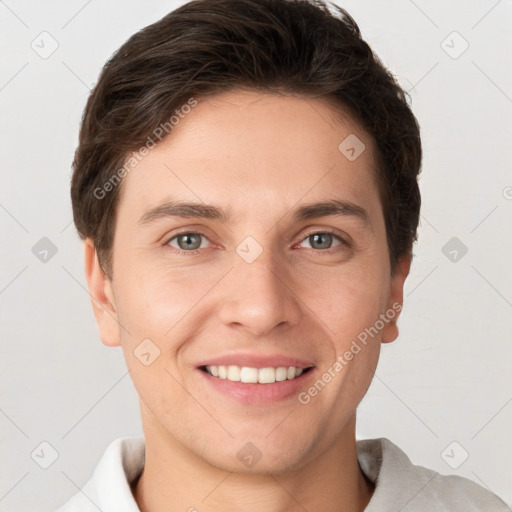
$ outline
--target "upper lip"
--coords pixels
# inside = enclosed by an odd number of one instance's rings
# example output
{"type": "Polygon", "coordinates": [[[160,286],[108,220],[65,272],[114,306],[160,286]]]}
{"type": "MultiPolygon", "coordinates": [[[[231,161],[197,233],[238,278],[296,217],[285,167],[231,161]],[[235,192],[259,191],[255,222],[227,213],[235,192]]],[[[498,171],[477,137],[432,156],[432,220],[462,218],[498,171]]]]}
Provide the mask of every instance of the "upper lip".
{"type": "Polygon", "coordinates": [[[200,363],[197,367],[208,366],[225,366],[234,365],[242,367],[260,368],[273,367],[295,367],[304,369],[315,365],[306,360],[280,354],[271,355],[269,354],[259,354],[233,353],[210,358],[200,363]]]}

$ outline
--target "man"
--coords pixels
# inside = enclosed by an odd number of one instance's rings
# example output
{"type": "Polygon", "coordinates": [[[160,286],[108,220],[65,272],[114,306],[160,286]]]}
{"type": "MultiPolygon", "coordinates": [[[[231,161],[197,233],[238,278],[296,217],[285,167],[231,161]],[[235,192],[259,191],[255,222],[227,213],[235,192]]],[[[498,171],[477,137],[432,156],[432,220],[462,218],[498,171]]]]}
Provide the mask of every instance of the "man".
{"type": "Polygon", "coordinates": [[[104,512],[235,511],[431,511],[507,511],[501,499],[468,480],[413,466],[401,450],[385,438],[355,442],[356,409],[371,382],[379,358],[380,344],[394,341],[419,218],[420,198],[417,181],[421,160],[419,128],[402,91],[361,38],[358,27],[345,11],[306,1],[266,0],[199,1],[189,3],[131,37],[106,65],[86,106],[74,163],[72,194],[75,224],[84,242],[86,275],[102,342],[108,346],[121,346],[139,398],[145,438],[118,439],[109,446],[90,481],[60,512],[99,510],[104,512]]]}

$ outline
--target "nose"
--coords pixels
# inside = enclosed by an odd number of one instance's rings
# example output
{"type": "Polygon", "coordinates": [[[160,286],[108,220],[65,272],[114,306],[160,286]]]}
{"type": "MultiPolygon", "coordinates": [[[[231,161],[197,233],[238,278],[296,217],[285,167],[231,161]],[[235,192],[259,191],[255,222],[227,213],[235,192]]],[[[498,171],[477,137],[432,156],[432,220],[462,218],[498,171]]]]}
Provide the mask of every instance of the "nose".
{"type": "Polygon", "coordinates": [[[289,270],[285,268],[286,263],[277,261],[269,251],[264,251],[256,260],[251,263],[246,262],[235,254],[234,267],[227,276],[229,282],[225,284],[224,291],[221,298],[220,319],[224,325],[244,330],[255,337],[261,337],[267,335],[275,328],[289,328],[298,324],[301,317],[301,302],[293,290],[293,279],[291,279],[289,270]]]}

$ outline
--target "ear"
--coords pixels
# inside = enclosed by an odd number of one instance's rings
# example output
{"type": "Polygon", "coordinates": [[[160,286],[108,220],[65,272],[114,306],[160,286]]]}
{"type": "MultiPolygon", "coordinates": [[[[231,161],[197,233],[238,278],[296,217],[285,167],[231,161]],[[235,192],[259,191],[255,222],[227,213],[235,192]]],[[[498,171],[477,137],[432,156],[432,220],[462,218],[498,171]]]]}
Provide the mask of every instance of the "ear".
{"type": "Polygon", "coordinates": [[[115,300],[110,279],[105,274],[100,266],[93,239],[88,238],[84,241],[85,261],[85,272],[94,313],[98,327],[101,340],[108,347],[120,346],[120,335],[115,300]]]}
{"type": "Polygon", "coordinates": [[[386,316],[390,319],[383,329],[382,340],[383,343],[393,342],[397,338],[399,333],[397,323],[403,304],[403,292],[405,280],[409,273],[412,258],[412,254],[408,254],[400,259],[391,278],[391,283],[390,296],[388,302],[386,316]]]}

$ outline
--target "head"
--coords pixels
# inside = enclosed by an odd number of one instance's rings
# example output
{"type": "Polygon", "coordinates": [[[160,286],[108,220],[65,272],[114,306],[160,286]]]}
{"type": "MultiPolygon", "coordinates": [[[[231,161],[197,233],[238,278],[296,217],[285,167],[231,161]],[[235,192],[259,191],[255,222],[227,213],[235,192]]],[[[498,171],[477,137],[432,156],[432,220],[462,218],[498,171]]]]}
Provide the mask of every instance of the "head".
{"type": "Polygon", "coordinates": [[[86,105],[74,165],[71,191],[75,224],[85,244],[86,272],[102,342],[110,346],[121,346],[141,401],[145,431],[171,439],[205,461],[227,470],[278,471],[301,466],[314,458],[355,421],[355,409],[369,386],[382,344],[398,337],[397,322],[418,225],[420,198],[417,181],[421,160],[419,127],[398,84],[361,37],[357,25],[343,9],[318,2],[277,0],[192,1],[131,37],[106,64],[86,105]],[[256,403],[235,399],[211,387],[203,367],[220,357],[233,364],[247,356],[287,357],[312,368],[301,377],[308,386],[277,401],[256,403]],[[254,469],[242,468],[235,454],[248,440],[260,448],[264,458],[254,469]],[[307,392],[327,371],[332,377],[321,390],[307,392]],[[295,407],[296,413],[269,436],[269,432],[295,407]],[[350,360],[334,368],[346,351],[353,351],[350,360]]]}

